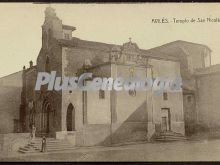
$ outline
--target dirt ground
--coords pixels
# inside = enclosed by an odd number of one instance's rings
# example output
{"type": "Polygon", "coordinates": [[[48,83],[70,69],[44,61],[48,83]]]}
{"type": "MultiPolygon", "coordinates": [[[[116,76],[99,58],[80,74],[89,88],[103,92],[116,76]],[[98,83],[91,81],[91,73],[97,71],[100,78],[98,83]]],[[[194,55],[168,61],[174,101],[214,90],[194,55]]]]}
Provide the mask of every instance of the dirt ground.
{"type": "Polygon", "coordinates": [[[122,146],[108,147],[101,147],[79,148],[74,150],[52,153],[25,154],[16,154],[1,158],[1,161],[215,161],[220,160],[220,140],[202,140],[198,141],[173,142],[159,143],[149,143],[126,145],[122,146]]]}

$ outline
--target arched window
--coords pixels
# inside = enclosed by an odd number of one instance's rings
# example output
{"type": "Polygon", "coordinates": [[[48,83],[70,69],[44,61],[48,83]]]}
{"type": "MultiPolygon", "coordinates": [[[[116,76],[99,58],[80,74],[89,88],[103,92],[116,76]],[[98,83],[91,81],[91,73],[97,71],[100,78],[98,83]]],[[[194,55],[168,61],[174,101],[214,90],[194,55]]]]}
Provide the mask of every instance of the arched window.
{"type": "Polygon", "coordinates": [[[74,131],[75,129],[75,110],[71,102],[68,106],[66,116],[66,123],[67,131],[74,131]]]}
{"type": "Polygon", "coordinates": [[[130,90],[128,91],[129,95],[134,97],[135,95],[136,97],[136,90],[134,89],[132,90],[130,90]]]}
{"type": "Polygon", "coordinates": [[[50,70],[50,60],[48,56],[46,57],[45,70],[47,72],[51,71],[50,70]]]}

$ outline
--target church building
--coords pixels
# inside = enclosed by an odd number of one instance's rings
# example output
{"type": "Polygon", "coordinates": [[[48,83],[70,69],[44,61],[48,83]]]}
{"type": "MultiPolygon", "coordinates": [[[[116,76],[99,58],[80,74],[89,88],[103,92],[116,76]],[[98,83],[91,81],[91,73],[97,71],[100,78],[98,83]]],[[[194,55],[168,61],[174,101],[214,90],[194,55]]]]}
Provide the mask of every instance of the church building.
{"type": "Polygon", "coordinates": [[[143,141],[150,140],[158,133],[163,132],[172,132],[185,136],[184,107],[184,98],[193,93],[191,82],[189,75],[197,67],[209,65],[209,57],[208,53],[201,55],[201,53],[189,52],[187,56],[184,54],[193,47],[201,47],[202,52],[210,50],[207,47],[183,41],[176,41],[163,46],[147,50],[142,49],[130,39],[129,41],[121,45],[116,45],[91,41],[87,41],[74,37],[75,27],[63,24],[61,19],[58,18],[53,8],[48,7],[45,11],[45,20],[42,26],[42,46],[35,66],[31,60],[29,68],[23,68],[22,79],[22,86],[20,112],[21,132],[29,132],[33,123],[36,127],[37,135],[45,135],[62,139],[67,138],[73,141],[78,146],[108,145],[125,142],[143,141]],[[140,74],[144,77],[149,77],[153,78],[166,76],[183,78],[183,83],[182,90],[178,91],[164,91],[161,95],[157,96],[153,95],[151,90],[147,91],[86,91],[47,91],[47,85],[42,87],[40,91],[34,91],[38,72],[49,72],[56,71],[56,76],[59,77],[80,75],[83,72],[90,72],[99,77],[128,77],[136,74],[140,74]],[[198,56],[202,56],[201,60],[194,60],[199,58],[194,57],[195,53],[198,56]],[[181,49],[179,45],[183,45],[181,49]],[[203,62],[206,58],[206,63],[203,62]]]}

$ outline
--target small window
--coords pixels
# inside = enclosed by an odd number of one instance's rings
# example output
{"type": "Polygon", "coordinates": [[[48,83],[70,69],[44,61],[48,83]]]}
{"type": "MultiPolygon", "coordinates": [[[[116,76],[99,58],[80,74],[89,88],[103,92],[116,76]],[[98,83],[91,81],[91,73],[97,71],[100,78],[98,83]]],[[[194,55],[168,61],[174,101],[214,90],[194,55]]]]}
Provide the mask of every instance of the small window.
{"type": "Polygon", "coordinates": [[[168,96],[167,92],[164,92],[163,95],[163,100],[168,100],[168,96]]]}
{"type": "Polygon", "coordinates": [[[130,96],[134,96],[132,97],[136,96],[136,90],[129,90],[128,92],[130,96]]]}
{"type": "Polygon", "coordinates": [[[105,91],[104,90],[100,90],[99,93],[99,99],[105,99],[105,91]]]}
{"type": "Polygon", "coordinates": [[[64,35],[65,39],[69,40],[70,39],[70,35],[66,33],[64,33],[64,35]]]}

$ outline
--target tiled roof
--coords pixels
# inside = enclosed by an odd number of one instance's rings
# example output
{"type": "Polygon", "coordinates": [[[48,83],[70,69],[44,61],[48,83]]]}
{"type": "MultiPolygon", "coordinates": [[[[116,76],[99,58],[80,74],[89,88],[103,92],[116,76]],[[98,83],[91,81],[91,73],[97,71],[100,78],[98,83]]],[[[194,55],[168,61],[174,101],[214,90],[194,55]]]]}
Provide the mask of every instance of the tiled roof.
{"type": "Polygon", "coordinates": [[[170,42],[160,46],[150,49],[151,50],[161,50],[161,51],[165,49],[166,48],[173,48],[183,46],[187,46],[191,48],[205,48],[209,50],[210,52],[211,50],[207,45],[196,43],[186,41],[180,40],[175,40],[177,41],[170,42]]]}
{"type": "MultiPolygon", "coordinates": [[[[122,46],[123,45],[110,44],[98,42],[92,41],[81,40],[81,39],[73,37],[72,40],[59,39],[58,42],[60,45],[68,47],[84,47],[88,48],[101,50],[104,51],[110,51],[115,47],[121,48],[122,46]]],[[[141,54],[147,57],[159,59],[170,60],[174,60],[174,61],[178,60],[177,57],[174,56],[170,54],[163,52],[140,49],[141,54]]]]}

